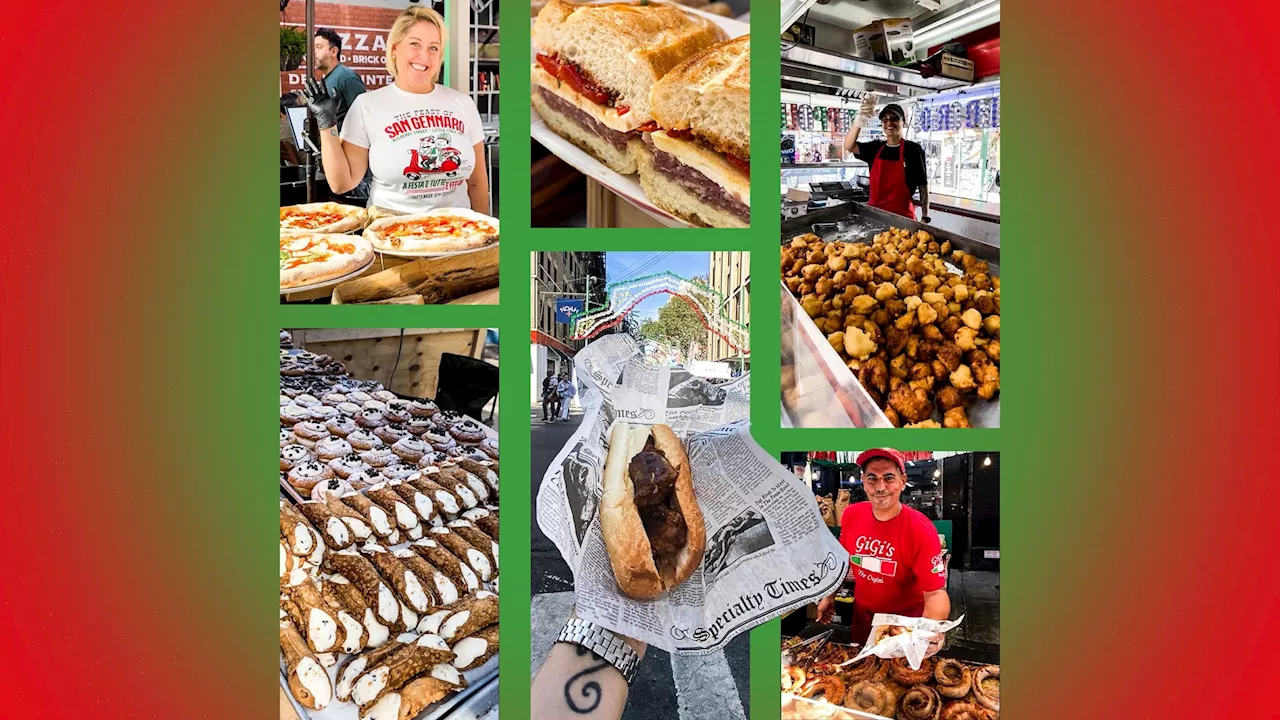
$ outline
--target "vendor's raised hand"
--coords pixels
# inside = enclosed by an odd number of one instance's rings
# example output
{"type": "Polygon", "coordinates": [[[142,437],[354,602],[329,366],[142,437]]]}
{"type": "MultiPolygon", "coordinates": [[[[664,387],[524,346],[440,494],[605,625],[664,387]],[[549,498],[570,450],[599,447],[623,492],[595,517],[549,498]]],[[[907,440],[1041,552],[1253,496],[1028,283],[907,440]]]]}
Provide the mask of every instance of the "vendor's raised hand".
{"type": "Polygon", "coordinates": [[[308,76],[304,82],[303,91],[303,96],[308,107],[315,118],[319,129],[324,130],[337,126],[338,99],[330,94],[328,89],[322,82],[318,82],[313,78],[308,76]]]}
{"type": "Polygon", "coordinates": [[[876,103],[876,96],[872,94],[867,94],[862,100],[859,109],[859,116],[868,118],[873,117],[876,103]]]}

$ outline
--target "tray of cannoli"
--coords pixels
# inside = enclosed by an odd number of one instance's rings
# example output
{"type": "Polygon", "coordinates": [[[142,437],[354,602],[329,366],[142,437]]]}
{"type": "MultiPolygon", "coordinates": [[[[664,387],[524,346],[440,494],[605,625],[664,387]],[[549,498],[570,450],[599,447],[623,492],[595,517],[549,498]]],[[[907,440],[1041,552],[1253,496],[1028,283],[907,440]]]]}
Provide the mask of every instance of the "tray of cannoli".
{"type": "Polygon", "coordinates": [[[782,650],[782,719],[789,720],[865,718],[879,720],[996,720],[999,716],[999,666],[978,664],[947,657],[926,658],[918,669],[913,669],[904,657],[885,659],[871,655],[855,661],[861,646],[831,642],[829,632],[810,638],[785,638],[782,650]]]}

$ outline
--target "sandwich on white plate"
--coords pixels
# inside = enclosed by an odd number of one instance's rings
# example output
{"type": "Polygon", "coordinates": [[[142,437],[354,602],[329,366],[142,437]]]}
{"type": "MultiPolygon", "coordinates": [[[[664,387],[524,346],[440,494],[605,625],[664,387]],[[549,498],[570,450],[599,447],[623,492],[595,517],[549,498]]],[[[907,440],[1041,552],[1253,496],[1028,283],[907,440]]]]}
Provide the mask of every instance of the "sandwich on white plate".
{"type": "Polygon", "coordinates": [[[641,185],[648,197],[660,208],[694,224],[715,227],[749,227],[750,214],[750,37],[745,35],[710,47],[680,63],[652,86],[649,106],[658,128],[646,133],[641,143],[635,149],[641,185]]]}
{"type": "Polygon", "coordinates": [[[531,34],[537,57],[531,71],[531,103],[551,130],[583,149],[620,174],[637,173],[637,151],[642,145],[642,131],[656,129],[649,96],[657,81],[690,56],[726,39],[725,31],[710,20],[668,4],[644,0],[628,3],[582,4],[550,0],[538,14],[531,34]]]}

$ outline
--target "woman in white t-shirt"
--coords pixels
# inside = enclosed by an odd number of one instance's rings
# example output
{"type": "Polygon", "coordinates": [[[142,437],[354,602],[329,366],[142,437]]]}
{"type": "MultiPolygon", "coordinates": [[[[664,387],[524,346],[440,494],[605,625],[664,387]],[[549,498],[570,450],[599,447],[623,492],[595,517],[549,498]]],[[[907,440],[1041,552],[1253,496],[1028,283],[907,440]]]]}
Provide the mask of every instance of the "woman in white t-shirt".
{"type": "Polygon", "coordinates": [[[395,83],[356,96],[339,133],[336,115],[338,102],[315,80],[308,77],[304,94],[320,129],[323,170],[331,190],[339,194],[353,190],[369,168],[372,176],[368,205],[375,216],[419,212],[440,207],[466,207],[488,215],[488,180],[483,159],[483,131],[479,113],[470,96],[436,82],[443,60],[444,20],[437,12],[425,7],[410,7],[396,19],[389,34],[386,66],[395,83]]]}

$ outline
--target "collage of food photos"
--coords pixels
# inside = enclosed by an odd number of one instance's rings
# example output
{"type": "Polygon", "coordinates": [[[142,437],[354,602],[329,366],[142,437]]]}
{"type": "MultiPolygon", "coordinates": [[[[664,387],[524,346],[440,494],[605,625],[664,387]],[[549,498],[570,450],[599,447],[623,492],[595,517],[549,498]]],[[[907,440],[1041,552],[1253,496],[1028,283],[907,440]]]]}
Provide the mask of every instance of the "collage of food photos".
{"type": "MultiPolygon", "coordinates": [[[[282,0],[280,19],[280,720],[486,720],[510,717],[649,720],[740,719],[994,720],[1000,716],[1000,437],[972,443],[991,451],[918,450],[929,433],[1000,427],[1001,364],[999,3],[837,0],[781,4],[779,62],[752,65],[750,0],[533,1],[525,56],[524,16],[508,7],[506,60],[502,59],[498,0],[282,0]],[[780,214],[751,200],[752,118],[780,127],[780,214]],[[752,335],[753,259],[770,300],[752,335]],[[780,78],[781,119],[751,85],[780,78]],[[508,587],[500,591],[499,527],[508,518],[508,587]],[[799,428],[838,430],[821,448],[794,439],[799,428]],[[529,425],[511,395],[523,380],[528,353],[529,425]],[[517,99],[500,134],[500,75],[517,99]],[[507,464],[498,457],[500,416],[509,435],[507,464]],[[767,392],[751,397],[753,359],[767,392]],[[509,235],[500,260],[500,215],[509,235]]],[[[757,149],[757,183],[772,172],[772,150],[757,149]]]]}

